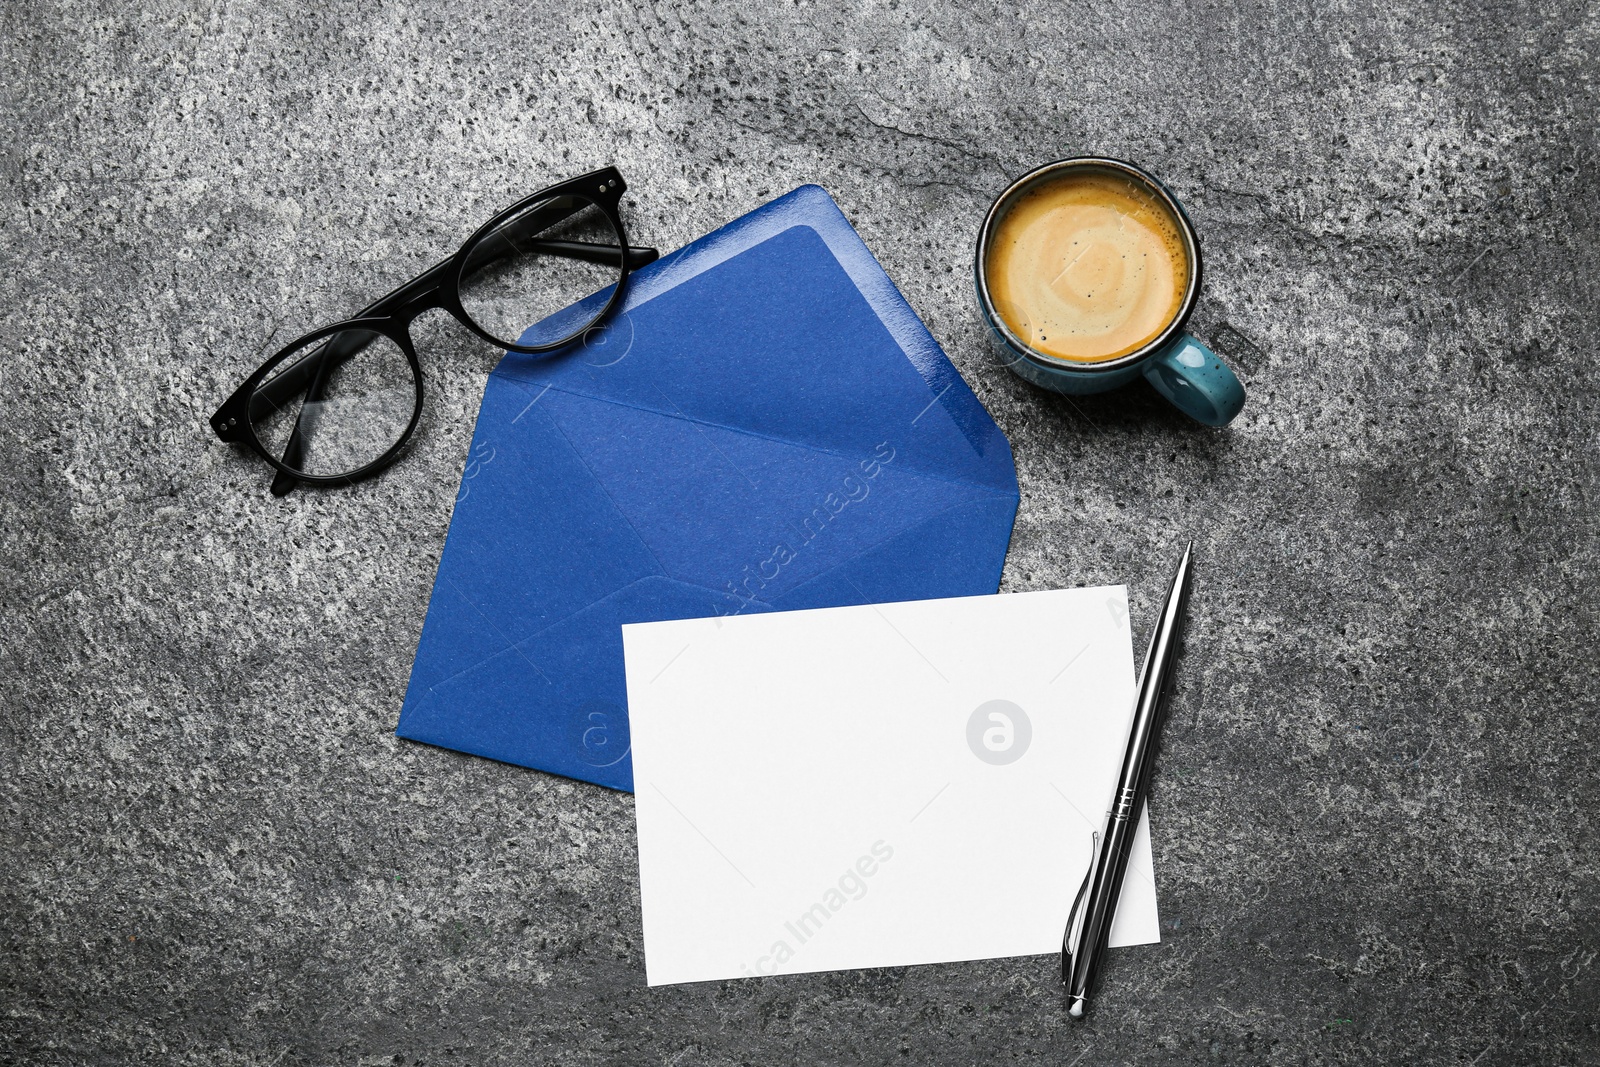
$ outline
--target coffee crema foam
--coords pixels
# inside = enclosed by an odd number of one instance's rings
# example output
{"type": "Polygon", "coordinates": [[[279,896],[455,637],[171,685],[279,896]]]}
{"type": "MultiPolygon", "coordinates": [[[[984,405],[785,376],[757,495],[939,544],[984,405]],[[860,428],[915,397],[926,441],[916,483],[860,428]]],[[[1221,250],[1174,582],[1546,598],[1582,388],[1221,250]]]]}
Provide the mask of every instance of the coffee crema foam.
{"type": "Polygon", "coordinates": [[[1133,181],[1115,174],[1089,170],[1067,173],[1025,193],[1000,220],[992,234],[986,261],[987,284],[994,308],[1016,336],[1041,353],[1073,362],[1105,362],[1136,351],[1158,336],[1179,313],[1189,285],[1190,263],[1179,222],[1164,203],[1133,181]]]}

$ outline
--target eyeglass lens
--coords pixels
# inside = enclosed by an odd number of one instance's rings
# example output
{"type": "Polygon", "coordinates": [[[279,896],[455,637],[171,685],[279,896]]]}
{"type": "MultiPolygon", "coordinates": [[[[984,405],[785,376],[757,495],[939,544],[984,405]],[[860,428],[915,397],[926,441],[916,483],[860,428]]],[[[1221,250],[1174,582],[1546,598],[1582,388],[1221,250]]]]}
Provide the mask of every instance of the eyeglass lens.
{"type": "Polygon", "coordinates": [[[293,470],[312,477],[337,477],[354,472],[378,459],[403,437],[418,403],[415,375],[405,353],[391,337],[369,330],[346,330],[312,342],[283,360],[274,374],[260,384],[251,400],[250,427],[261,447],[293,470]]]}
{"type": "Polygon", "coordinates": [[[594,323],[603,305],[599,300],[569,314],[556,314],[581,299],[617,283],[622,275],[622,238],[604,210],[582,196],[566,195],[537,201],[480,238],[468,252],[459,285],[462,308],[474,323],[501,344],[534,347],[556,344],[578,335],[594,323]]]}

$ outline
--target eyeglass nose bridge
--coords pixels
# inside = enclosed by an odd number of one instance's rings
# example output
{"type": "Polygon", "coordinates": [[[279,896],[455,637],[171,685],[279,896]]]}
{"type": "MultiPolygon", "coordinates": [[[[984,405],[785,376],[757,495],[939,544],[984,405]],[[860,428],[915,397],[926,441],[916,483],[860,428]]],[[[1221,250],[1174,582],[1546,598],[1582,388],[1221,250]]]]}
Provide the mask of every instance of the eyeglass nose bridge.
{"type": "Polygon", "coordinates": [[[420,275],[381,298],[360,312],[356,318],[389,318],[400,324],[408,331],[412,321],[427,311],[448,306],[444,296],[447,288],[446,283],[454,262],[447,259],[436,264],[420,275]]]}

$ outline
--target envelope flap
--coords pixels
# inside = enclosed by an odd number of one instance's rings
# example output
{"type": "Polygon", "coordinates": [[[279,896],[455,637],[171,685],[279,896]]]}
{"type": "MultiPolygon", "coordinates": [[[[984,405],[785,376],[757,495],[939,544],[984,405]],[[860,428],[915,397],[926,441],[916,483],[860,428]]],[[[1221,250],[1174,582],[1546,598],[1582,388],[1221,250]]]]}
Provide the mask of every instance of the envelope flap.
{"type": "Polygon", "coordinates": [[[825,193],[808,186],[631,277],[626,303],[604,328],[589,335],[584,343],[550,357],[508,354],[494,374],[828,452],[864,459],[886,442],[898,452],[903,468],[1015,492],[1015,477],[1008,444],[825,193]]]}

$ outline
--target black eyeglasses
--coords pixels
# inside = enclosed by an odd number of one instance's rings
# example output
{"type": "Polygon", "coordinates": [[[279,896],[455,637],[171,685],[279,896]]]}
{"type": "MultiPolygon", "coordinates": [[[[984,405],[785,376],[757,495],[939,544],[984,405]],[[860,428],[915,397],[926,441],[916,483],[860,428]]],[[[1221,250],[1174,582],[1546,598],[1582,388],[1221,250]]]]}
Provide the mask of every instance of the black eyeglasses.
{"type": "Polygon", "coordinates": [[[301,483],[324,486],[345,485],[374,474],[394,462],[416,429],[423,406],[423,377],[410,335],[410,325],[421,313],[441,307],[481,338],[516,353],[539,353],[559,349],[600,324],[620,303],[629,272],[659,258],[656,249],[628,246],[618,207],[627,185],[613,166],[542,189],[496,214],[454,254],[346,320],[307,333],[270,358],[246,380],[211,417],[211,426],[221,440],[246,444],[277,470],[271,492],[281,497],[301,483]]]}

